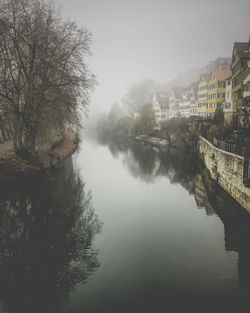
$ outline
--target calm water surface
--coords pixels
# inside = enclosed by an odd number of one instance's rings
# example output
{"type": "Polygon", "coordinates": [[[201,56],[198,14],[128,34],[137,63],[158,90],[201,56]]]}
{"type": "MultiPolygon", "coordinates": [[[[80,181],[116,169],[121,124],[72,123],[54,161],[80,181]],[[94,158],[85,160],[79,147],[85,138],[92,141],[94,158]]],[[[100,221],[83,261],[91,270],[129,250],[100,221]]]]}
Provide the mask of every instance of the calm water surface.
{"type": "Polygon", "coordinates": [[[88,313],[149,312],[175,312],[198,311],[228,312],[232,310],[240,312],[249,307],[248,298],[250,287],[250,223],[248,214],[219,188],[215,189],[197,168],[192,156],[185,152],[160,153],[151,147],[133,144],[129,147],[103,146],[93,142],[84,141],[80,152],[72,158],[68,159],[58,167],[32,181],[12,189],[9,187],[2,191],[0,201],[1,222],[0,245],[0,296],[2,312],[16,313],[21,312],[31,313],[42,312],[88,313]]]}

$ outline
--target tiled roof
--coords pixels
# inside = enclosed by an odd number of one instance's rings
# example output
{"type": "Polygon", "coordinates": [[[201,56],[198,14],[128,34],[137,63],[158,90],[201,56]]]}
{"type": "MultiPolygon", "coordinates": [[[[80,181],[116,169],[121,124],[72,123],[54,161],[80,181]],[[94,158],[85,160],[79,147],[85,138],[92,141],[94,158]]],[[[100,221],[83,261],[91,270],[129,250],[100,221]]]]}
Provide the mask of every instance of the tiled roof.
{"type": "Polygon", "coordinates": [[[216,70],[218,71],[213,71],[212,73],[215,77],[217,81],[223,81],[232,76],[232,74],[231,70],[216,70]]]}

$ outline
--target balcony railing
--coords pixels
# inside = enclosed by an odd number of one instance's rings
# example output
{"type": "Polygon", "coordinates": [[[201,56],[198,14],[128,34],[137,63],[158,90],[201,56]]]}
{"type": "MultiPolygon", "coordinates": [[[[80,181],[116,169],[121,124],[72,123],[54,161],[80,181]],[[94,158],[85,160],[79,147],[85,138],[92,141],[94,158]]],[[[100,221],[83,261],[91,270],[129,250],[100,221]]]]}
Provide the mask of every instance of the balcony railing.
{"type": "Polygon", "coordinates": [[[233,153],[244,157],[246,152],[246,147],[240,144],[231,144],[223,140],[217,139],[218,138],[213,138],[213,144],[218,148],[227,152],[233,153]]]}

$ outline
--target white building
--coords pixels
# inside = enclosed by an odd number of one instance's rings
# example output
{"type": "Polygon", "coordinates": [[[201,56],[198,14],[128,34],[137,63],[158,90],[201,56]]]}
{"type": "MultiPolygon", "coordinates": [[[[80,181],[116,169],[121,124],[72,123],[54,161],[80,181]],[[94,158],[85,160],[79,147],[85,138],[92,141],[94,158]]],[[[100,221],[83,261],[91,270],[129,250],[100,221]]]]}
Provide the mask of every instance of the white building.
{"type": "Polygon", "coordinates": [[[198,86],[198,91],[197,110],[197,115],[201,117],[206,117],[207,100],[208,86],[208,81],[209,75],[207,74],[202,74],[199,81],[198,86]]]}
{"type": "Polygon", "coordinates": [[[233,114],[232,99],[232,77],[228,77],[230,78],[226,79],[225,86],[226,84],[225,94],[225,98],[222,103],[222,107],[224,112],[224,118],[226,123],[230,123],[230,122],[232,119],[233,114]]]}
{"type": "Polygon", "coordinates": [[[196,116],[196,100],[194,86],[192,86],[183,92],[180,103],[179,104],[179,114],[181,117],[185,117],[189,118],[191,116],[196,116]]]}
{"type": "Polygon", "coordinates": [[[167,95],[165,95],[158,93],[154,93],[152,103],[155,114],[155,116],[157,127],[159,127],[161,122],[168,119],[169,117],[169,103],[167,95]]]}
{"type": "Polygon", "coordinates": [[[169,98],[169,118],[177,117],[180,116],[180,104],[182,101],[182,94],[184,90],[183,88],[173,88],[171,91],[169,98]]]}
{"type": "Polygon", "coordinates": [[[182,117],[190,117],[191,102],[191,98],[190,91],[188,90],[184,92],[181,100],[182,100],[179,105],[179,115],[182,117]]]}

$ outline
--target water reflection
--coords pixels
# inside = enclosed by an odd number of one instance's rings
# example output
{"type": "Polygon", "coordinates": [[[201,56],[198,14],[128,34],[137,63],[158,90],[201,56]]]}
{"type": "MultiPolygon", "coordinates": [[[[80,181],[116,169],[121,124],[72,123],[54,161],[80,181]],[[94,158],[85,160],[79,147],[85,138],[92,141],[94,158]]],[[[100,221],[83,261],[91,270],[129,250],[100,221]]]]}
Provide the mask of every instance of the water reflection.
{"type": "Polygon", "coordinates": [[[207,216],[216,215],[220,218],[224,225],[225,239],[225,250],[229,252],[232,251],[238,252],[238,262],[239,284],[242,289],[249,295],[250,289],[250,215],[231,197],[219,186],[209,178],[207,171],[203,166],[191,149],[182,150],[174,149],[167,152],[161,152],[155,148],[145,144],[131,143],[125,150],[116,145],[116,151],[113,144],[112,150],[116,155],[121,154],[123,159],[123,163],[129,170],[132,175],[150,183],[154,182],[158,177],[167,176],[172,184],[179,184],[187,190],[191,194],[193,194],[198,208],[205,209],[207,216]]]}
{"type": "MultiPolygon", "coordinates": [[[[149,182],[154,182],[158,177],[167,176],[172,184],[181,184],[184,188],[188,190],[190,194],[194,194],[195,190],[195,183],[194,176],[199,172],[197,155],[194,154],[191,150],[187,148],[184,150],[172,149],[167,152],[162,152],[157,149],[146,144],[131,143],[127,148],[126,151],[122,150],[117,145],[116,156],[120,153],[122,154],[124,165],[129,169],[131,176],[138,177],[144,181],[149,182]]],[[[114,146],[112,146],[112,151],[114,151],[114,146]]]]}
{"type": "Polygon", "coordinates": [[[225,241],[225,250],[229,252],[232,251],[238,252],[238,263],[239,285],[242,291],[246,294],[247,298],[242,299],[242,305],[249,305],[249,301],[248,299],[250,291],[250,270],[249,266],[250,262],[250,219],[249,214],[219,186],[214,183],[208,176],[205,169],[202,176],[198,174],[195,179],[197,188],[196,197],[197,201],[205,207],[207,212],[215,212],[220,218],[224,225],[225,241]]]}
{"type": "Polygon", "coordinates": [[[97,252],[92,246],[92,242],[95,235],[100,229],[100,224],[92,206],[91,193],[86,193],[84,185],[79,176],[74,170],[71,158],[67,159],[61,166],[22,186],[14,189],[2,189],[0,201],[0,299],[3,303],[7,311],[12,313],[19,312],[31,313],[38,312],[61,312],[63,304],[67,301],[69,294],[77,284],[86,282],[92,272],[98,268],[97,252]]]}

